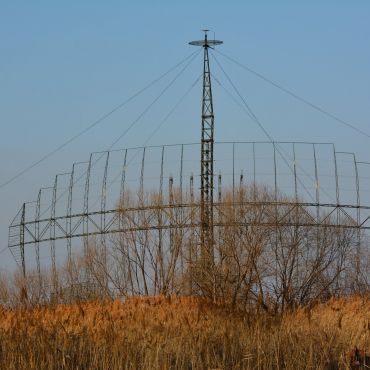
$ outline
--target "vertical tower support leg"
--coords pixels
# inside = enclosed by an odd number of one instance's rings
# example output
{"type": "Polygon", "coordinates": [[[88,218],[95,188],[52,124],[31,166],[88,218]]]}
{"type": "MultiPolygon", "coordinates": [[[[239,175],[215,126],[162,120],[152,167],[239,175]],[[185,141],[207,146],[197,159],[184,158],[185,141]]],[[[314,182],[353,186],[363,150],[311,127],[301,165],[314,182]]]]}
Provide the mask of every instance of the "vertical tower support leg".
{"type": "Polygon", "coordinates": [[[21,216],[20,233],[20,246],[22,270],[22,274],[23,280],[20,295],[21,301],[24,305],[27,301],[27,282],[25,258],[25,203],[23,203],[21,216]]]}

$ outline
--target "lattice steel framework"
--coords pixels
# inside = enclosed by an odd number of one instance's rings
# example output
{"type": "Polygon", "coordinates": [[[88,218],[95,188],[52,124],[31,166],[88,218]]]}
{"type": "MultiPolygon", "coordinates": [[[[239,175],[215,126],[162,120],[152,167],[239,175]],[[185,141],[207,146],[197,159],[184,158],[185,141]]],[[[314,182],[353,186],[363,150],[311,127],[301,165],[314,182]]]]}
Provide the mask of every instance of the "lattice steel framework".
{"type": "Polygon", "coordinates": [[[214,186],[213,182],[214,176],[214,118],[213,103],[211,81],[211,74],[209,60],[208,49],[213,46],[223,43],[218,40],[208,40],[207,34],[208,30],[204,30],[205,35],[203,40],[190,42],[191,45],[198,46],[202,46],[204,49],[203,72],[202,116],[201,152],[201,212],[201,244],[203,259],[206,265],[213,263],[214,256],[213,247],[214,242],[213,219],[213,194],[214,186]]]}
{"type": "MultiPolygon", "coordinates": [[[[136,148],[91,154],[88,161],[74,163],[70,172],[56,175],[53,186],[40,189],[36,201],[24,203],[9,228],[9,248],[25,275],[27,265],[41,274],[41,260],[51,261],[50,265],[54,276],[59,265],[66,260],[72,260],[73,249],[81,247],[84,252],[95,237],[100,236],[99,244],[105,247],[105,236],[109,234],[122,235],[140,233],[154,235],[158,242],[157,247],[162,248],[174,238],[191,233],[200,244],[203,227],[201,212],[201,197],[196,189],[200,188],[201,177],[194,175],[199,160],[195,154],[199,152],[200,144],[183,144],[155,147],[136,148]],[[147,196],[155,189],[161,201],[150,201],[147,196]]],[[[236,210],[243,203],[247,208],[264,207],[267,217],[258,221],[261,227],[270,228],[277,224],[286,226],[327,228],[329,223],[332,227],[351,229],[358,234],[358,244],[366,242],[367,232],[370,228],[369,175],[370,163],[358,161],[353,153],[336,151],[333,144],[306,143],[234,142],[230,143],[214,143],[218,153],[214,164],[218,175],[214,175],[217,195],[212,207],[213,227],[217,236],[215,243],[219,243],[219,230],[226,226],[221,209],[231,204],[225,195],[232,193],[232,205],[236,210]],[[237,190],[244,186],[248,188],[255,186],[267,186],[275,196],[268,199],[239,198],[237,190]],[[298,220],[293,217],[297,211],[306,215],[298,220]]],[[[250,220],[235,218],[238,224],[248,227],[250,220]]]]}

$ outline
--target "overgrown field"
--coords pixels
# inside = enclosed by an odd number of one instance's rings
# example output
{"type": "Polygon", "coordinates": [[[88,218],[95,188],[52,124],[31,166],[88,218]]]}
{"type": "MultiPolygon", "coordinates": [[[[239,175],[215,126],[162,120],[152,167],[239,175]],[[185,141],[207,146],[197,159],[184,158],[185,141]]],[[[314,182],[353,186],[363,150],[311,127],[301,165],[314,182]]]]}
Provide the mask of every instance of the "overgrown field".
{"type": "Polygon", "coordinates": [[[229,309],[204,299],[191,297],[158,297],[132,298],[125,301],[101,301],[75,304],[23,309],[1,309],[0,326],[0,369],[324,369],[349,368],[349,353],[354,346],[370,352],[370,300],[358,297],[328,301],[310,308],[301,308],[278,317],[265,312],[244,313],[229,309]]]}

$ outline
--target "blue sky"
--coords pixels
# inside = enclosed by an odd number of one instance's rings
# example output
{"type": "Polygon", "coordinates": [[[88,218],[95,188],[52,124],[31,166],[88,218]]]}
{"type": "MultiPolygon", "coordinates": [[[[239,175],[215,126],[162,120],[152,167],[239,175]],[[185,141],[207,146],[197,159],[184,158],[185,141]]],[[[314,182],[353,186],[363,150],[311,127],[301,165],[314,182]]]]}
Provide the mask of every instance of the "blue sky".
{"type": "MultiPolygon", "coordinates": [[[[202,37],[200,30],[206,28],[212,29],[225,44],[218,49],[365,131],[370,132],[370,1],[305,1],[111,1],[35,1],[0,0],[0,179],[2,183],[59,145],[192,52],[187,42],[202,37]]],[[[370,162],[369,139],[321,115],[218,57],[274,140],[300,140],[334,142],[340,150],[355,151],[360,159],[370,162]]],[[[136,99],[127,110],[120,111],[63,150],[4,188],[0,189],[0,249],[7,246],[7,226],[24,201],[35,200],[39,188],[51,184],[55,174],[68,170],[74,161],[85,160],[91,151],[105,150],[155,95],[147,95],[146,100],[136,99]]],[[[190,96],[166,125],[152,139],[149,144],[199,141],[200,89],[198,84],[190,96]]],[[[264,134],[214,86],[217,140],[264,140],[264,134]]],[[[200,55],[179,80],[169,96],[164,96],[150,115],[145,117],[116,147],[142,145],[153,129],[153,124],[191,84],[202,71],[200,55]]],[[[0,254],[0,269],[13,270],[14,264],[9,251],[0,254]]],[[[213,73],[221,78],[222,73],[213,62],[213,73]]]]}

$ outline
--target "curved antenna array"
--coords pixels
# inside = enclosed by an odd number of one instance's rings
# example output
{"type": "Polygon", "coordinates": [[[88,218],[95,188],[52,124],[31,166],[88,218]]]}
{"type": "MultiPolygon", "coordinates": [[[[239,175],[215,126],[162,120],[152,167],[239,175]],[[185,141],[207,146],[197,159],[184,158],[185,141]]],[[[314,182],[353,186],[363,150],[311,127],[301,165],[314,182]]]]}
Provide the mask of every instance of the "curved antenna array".
{"type": "MultiPolygon", "coordinates": [[[[98,236],[104,246],[107,234],[118,234],[148,232],[160,234],[167,230],[181,230],[185,233],[194,233],[200,246],[201,210],[200,194],[201,178],[197,174],[198,169],[200,144],[181,144],[177,145],[156,146],[92,153],[88,161],[74,163],[70,172],[56,175],[52,186],[41,188],[34,202],[24,203],[9,227],[9,247],[15,259],[26,275],[26,266],[42,271],[42,259],[50,261],[54,275],[58,265],[72,258],[73,251],[81,250],[86,254],[92,239],[98,236]],[[167,216],[172,213],[182,214],[183,219],[174,222],[167,216]],[[155,210],[160,213],[162,218],[147,216],[155,210]],[[153,201],[153,194],[159,195],[159,201],[153,201]]],[[[265,205],[271,214],[279,208],[276,218],[261,220],[261,226],[269,227],[275,222],[286,226],[311,227],[327,227],[329,222],[332,226],[352,229],[361,234],[370,228],[370,216],[368,162],[358,162],[353,153],[336,151],[333,144],[318,143],[258,142],[220,142],[215,144],[217,155],[214,162],[215,173],[214,178],[216,198],[212,209],[215,228],[223,226],[218,213],[221,206],[232,196],[233,207],[237,208],[240,202],[238,194],[242,188],[265,188],[274,196],[263,199],[242,199],[246,206],[265,205]],[[290,216],[298,209],[305,212],[307,217],[296,220],[290,216]],[[276,146],[289,157],[290,166],[277,154],[276,146]]]]}

